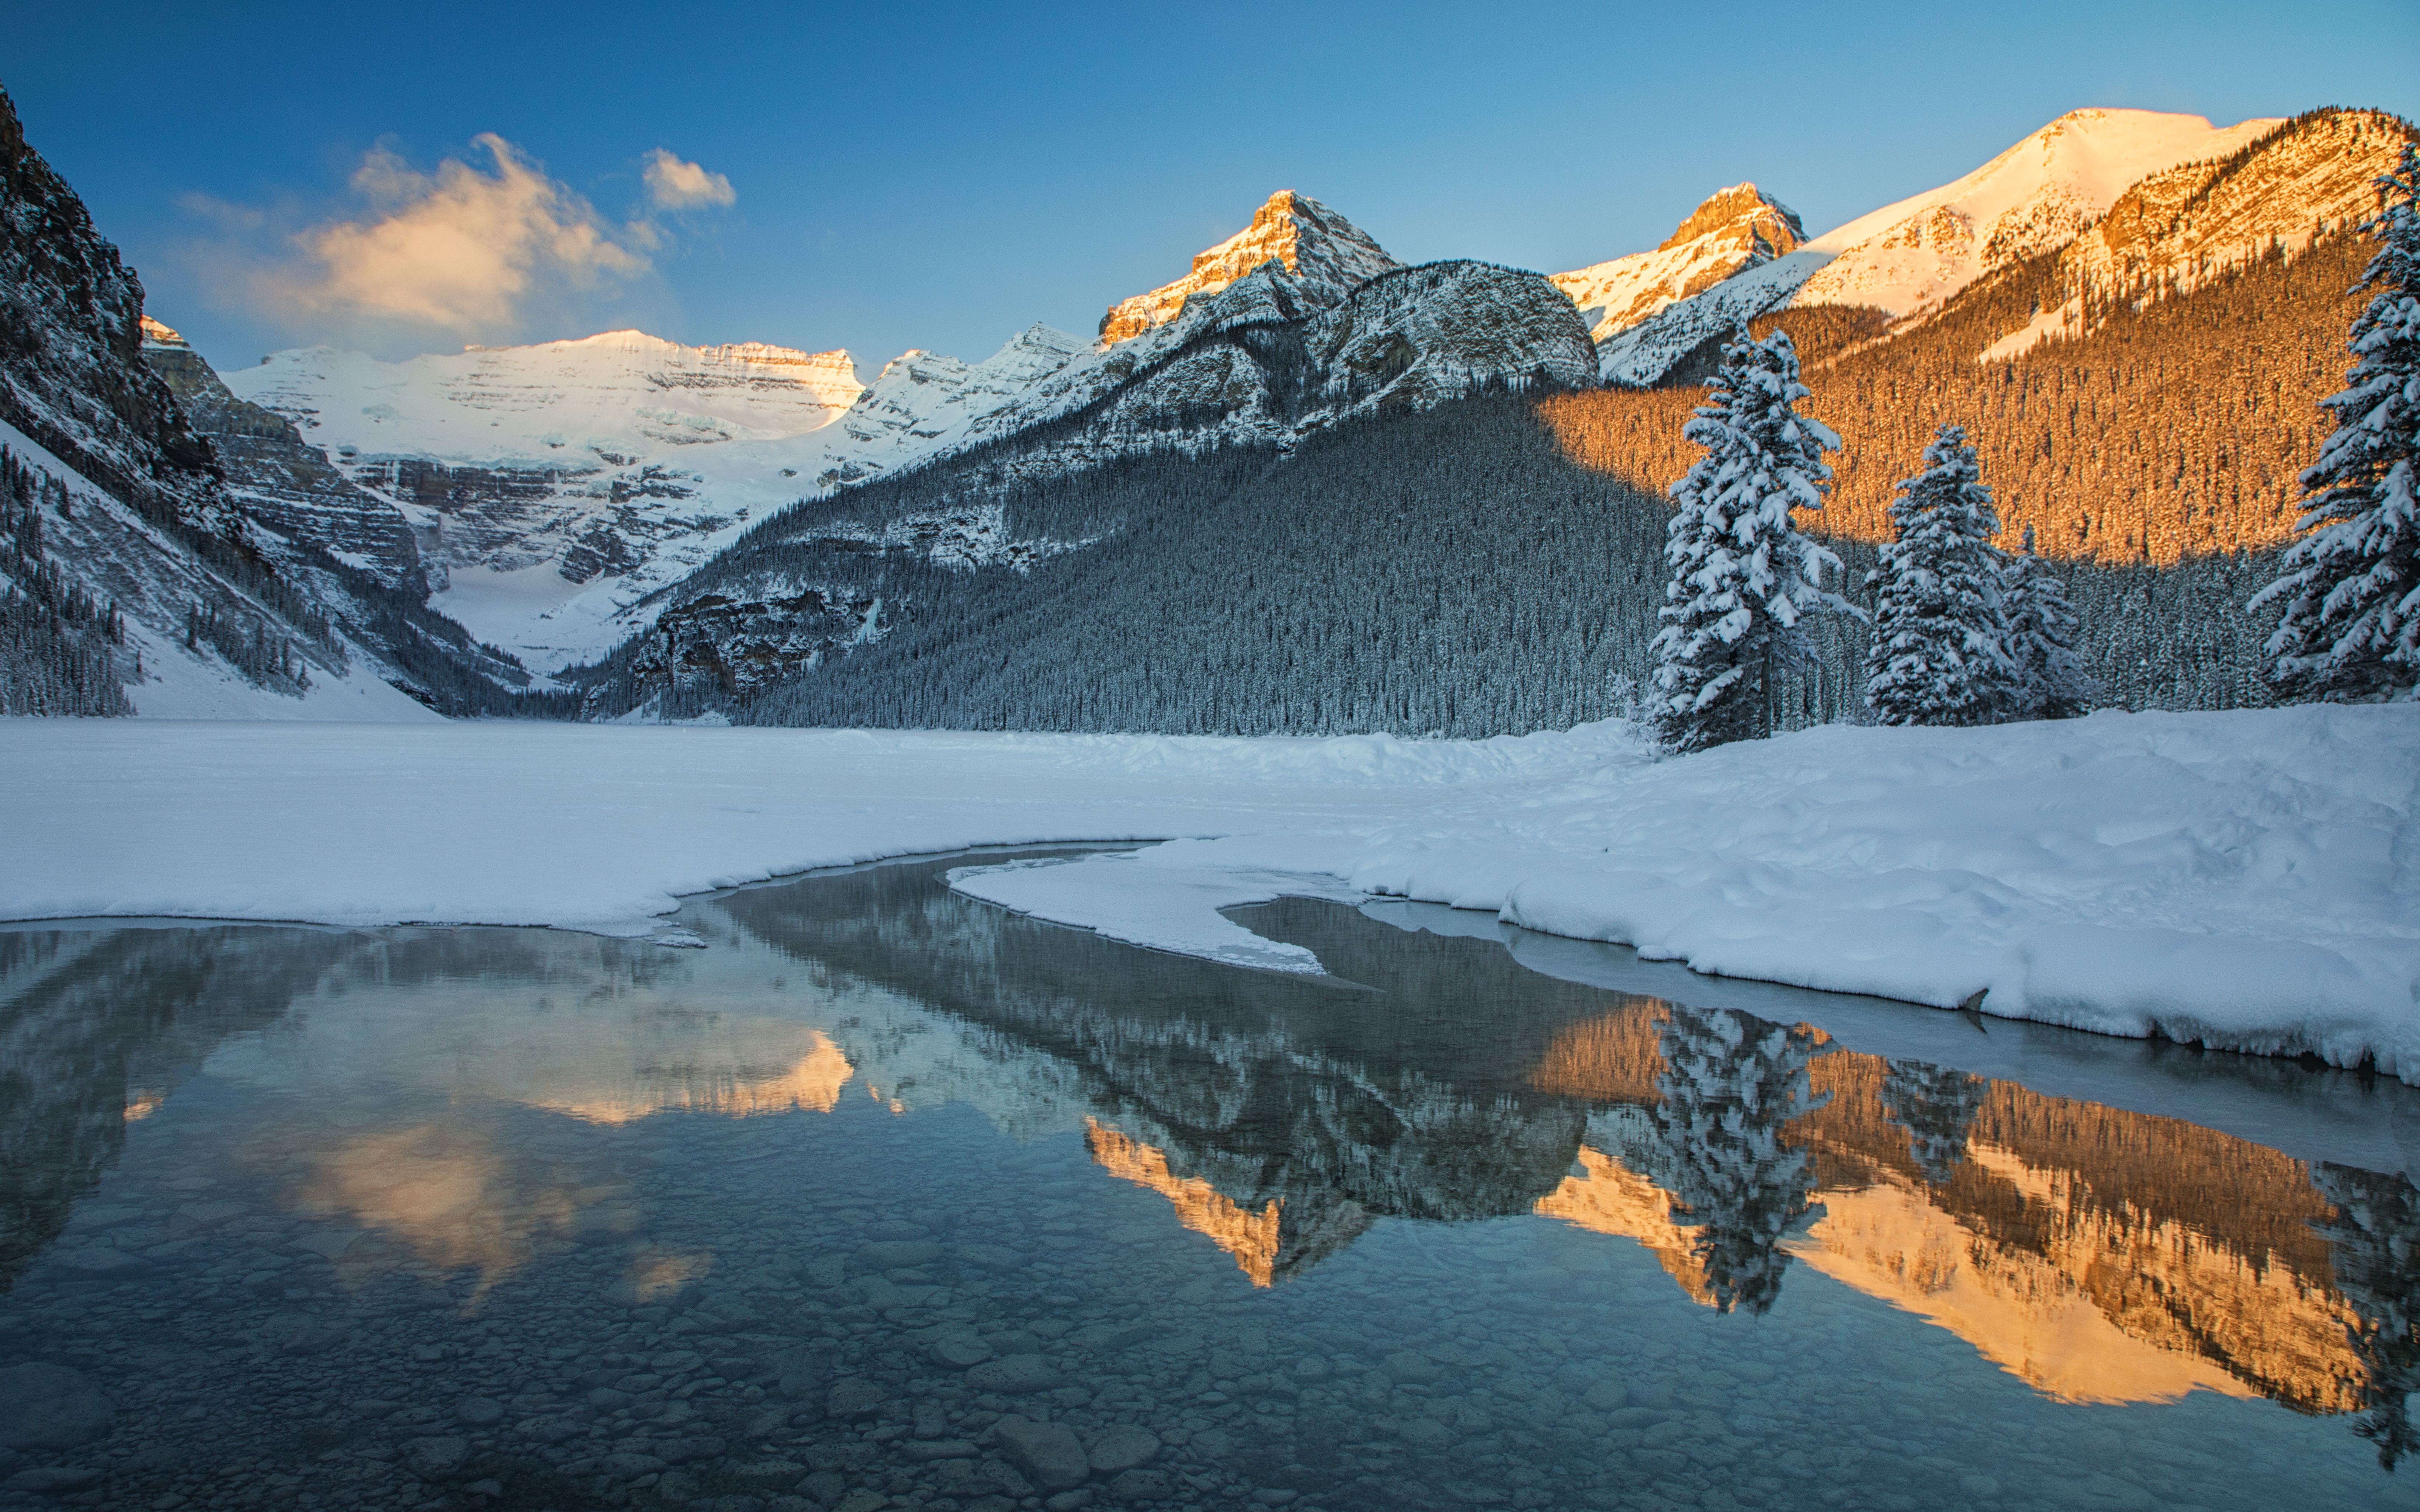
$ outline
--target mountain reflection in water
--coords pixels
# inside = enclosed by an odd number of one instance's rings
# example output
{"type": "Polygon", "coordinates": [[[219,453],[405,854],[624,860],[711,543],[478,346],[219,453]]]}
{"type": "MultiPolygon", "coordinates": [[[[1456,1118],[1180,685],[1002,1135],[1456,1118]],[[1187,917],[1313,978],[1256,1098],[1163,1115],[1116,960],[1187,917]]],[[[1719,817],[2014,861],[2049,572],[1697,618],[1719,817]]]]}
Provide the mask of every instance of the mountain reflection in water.
{"type": "MultiPolygon", "coordinates": [[[[2301,1160],[2220,1131],[1844,1047],[1817,1027],[1560,980],[1526,968],[1497,941],[1404,931],[1335,904],[1292,900],[1236,913],[1258,932],[1313,949],[1333,976],[1305,980],[1129,949],[969,902],[939,886],[940,862],[875,868],[698,901],[683,916],[713,947],[703,953],[540,931],[150,929],[0,932],[0,1284],[43,1257],[107,1270],[100,1242],[68,1230],[75,1207],[117,1160],[130,1122],[155,1115],[206,1060],[215,1074],[290,1097],[288,1147],[250,1155],[283,1168],[299,1241],[357,1284],[395,1268],[475,1273],[485,1288],[570,1246],[631,1236],[623,1290],[634,1305],[677,1294],[714,1269],[712,1253],[641,1242],[630,1178],[570,1141],[506,1135],[504,1109],[617,1127],[665,1114],[830,1114],[845,1096],[871,1096],[902,1117],[963,1103],[1018,1138],[1078,1133],[1103,1177],[1151,1191],[1262,1288],[1301,1279],[1390,1219],[1440,1222],[1531,1215],[1639,1242],[1687,1297],[1718,1314],[1767,1314],[1800,1267],[1941,1327],[2046,1397],[2089,1405],[2172,1401],[2198,1389],[2351,1417],[2390,1465],[2412,1447],[2404,1397],[2420,1382],[2420,1202],[2405,1177],[2301,1160]]],[[[201,1199],[147,1240],[169,1243],[217,1222],[201,1199]]],[[[919,1306],[913,1279],[863,1282],[876,1306],[919,1306]]]]}

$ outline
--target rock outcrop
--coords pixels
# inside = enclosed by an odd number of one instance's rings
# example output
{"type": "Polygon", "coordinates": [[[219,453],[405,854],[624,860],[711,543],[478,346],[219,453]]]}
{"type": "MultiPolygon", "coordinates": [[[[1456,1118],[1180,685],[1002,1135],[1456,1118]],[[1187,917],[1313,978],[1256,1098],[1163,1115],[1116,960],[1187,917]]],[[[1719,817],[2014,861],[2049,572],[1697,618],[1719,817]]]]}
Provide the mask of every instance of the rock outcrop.
{"type": "Polygon", "coordinates": [[[1331,303],[1365,281],[1402,266],[1359,228],[1315,199],[1286,189],[1276,193],[1259,208],[1246,229],[1195,256],[1186,277],[1114,304],[1101,321],[1100,337],[1107,344],[1116,344],[1178,318],[1191,300],[1219,292],[1274,262],[1283,279],[1310,292],[1313,303],[1331,303]]]}
{"type": "Polygon", "coordinates": [[[96,485],[151,516],[212,530],[239,531],[209,445],[194,433],[167,385],[141,359],[144,288],[113,245],[98,234],[80,197],[28,143],[8,95],[0,90],[0,417],[96,485]]]}
{"type": "Polygon", "coordinates": [[[1593,338],[1601,343],[1676,302],[1699,294],[1722,281],[1794,251],[1807,239],[1798,215],[1750,181],[1720,190],[1700,204],[1655,251],[1629,255],[1551,277],[1580,309],[1593,338]]]}
{"type": "Polygon", "coordinates": [[[194,431],[209,442],[237,501],[247,515],[287,538],[319,547],[398,587],[420,585],[422,556],[411,526],[396,504],[356,486],[331,465],[323,453],[306,444],[287,418],[235,396],[205,361],[176,331],[146,315],[142,319],[142,358],[177,398],[194,431]]]}

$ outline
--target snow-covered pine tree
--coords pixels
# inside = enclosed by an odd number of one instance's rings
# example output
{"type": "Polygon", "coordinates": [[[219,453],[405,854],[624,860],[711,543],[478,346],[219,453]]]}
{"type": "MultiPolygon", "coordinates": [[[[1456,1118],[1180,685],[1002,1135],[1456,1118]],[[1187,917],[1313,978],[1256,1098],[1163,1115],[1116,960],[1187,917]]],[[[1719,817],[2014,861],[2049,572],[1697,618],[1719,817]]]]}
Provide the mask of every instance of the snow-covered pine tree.
{"type": "Polygon", "coordinates": [[[2068,601],[2065,583],[2036,552],[2034,529],[2026,526],[2020,553],[2005,561],[2001,600],[2009,627],[2009,646],[2017,675],[2008,688],[2004,717],[2011,719],[2069,718],[2088,712],[2099,690],[2073,649],[2079,623],[2068,601]]]}
{"type": "Polygon", "coordinates": [[[2420,684],[2420,145],[2406,144],[2396,171],[2379,178],[2382,208],[2364,228],[2381,244],[2356,288],[2374,292],[2351,325],[2347,347],[2355,357],[2344,390],[2321,404],[2335,415],[2335,428],[2301,479],[2306,508],[2298,527],[2304,532],[2284,555],[2282,575],[2249,602],[2248,610],[2281,605],[2280,624],[2266,644],[2272,682],[2289,698],[2346,702],[2412,699],[2420,684]]]}
{"type": "Polygon", "coordinates": [[[1880,548],[1881,564],[1867,579],[1878,589],[1866,663],[1868,706],[1882,724],[1970,726],[1992,722],[2005,712],[2020,672],[2010,650],[2010,629],[2003,603],[2005,554],[1993,544],[2000,524],[1989,489],[1980,484],[1976,454],[1962,426],[1945,424],[1923,454],[1924,471],[1902,481],[1888,511],[1897,537],[1880,548]]]}
{"type": "Polygon", "coordinates": [[[1679,506],[1668,528],[1666,558],[1670,573],[1653,649],[1657,663],[1650,704],[1654,733],[1668,749],[1690,750],[1774,733],[1778,712],[1778,682],[1807,653],[1801,619],[1815,609],[1849,607],[1821,586],[1823,566],[1840,567],[1837,554],[1794,529],[1792,509],[1820,509],[1832,472],[1822,453],[1840,447],[1837,434],[1793,408],[1810,393],[1799,380],[1798,359],[1787,332],[1776,330],[1761,343],[1742,325],[1725,347],[1710,400],[1696,410],[1683,434],[1706,453],[1670,490],[1679,506]]]}

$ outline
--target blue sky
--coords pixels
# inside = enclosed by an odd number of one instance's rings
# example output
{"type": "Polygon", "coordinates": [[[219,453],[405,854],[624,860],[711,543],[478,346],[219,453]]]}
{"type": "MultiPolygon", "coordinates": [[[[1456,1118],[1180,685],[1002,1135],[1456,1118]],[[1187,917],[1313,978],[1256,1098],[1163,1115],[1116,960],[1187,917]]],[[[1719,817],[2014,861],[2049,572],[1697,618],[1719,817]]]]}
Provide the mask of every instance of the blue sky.
{"type": "Polygon", "coordinates": [[[1960,175],[2069,108],[2113,104],[2203,114],[2221,124],[2344,102],[2420,115],[2420,8],[2408,0],[2179,4],[1321,6],[578,5],[202,6],[25,6],[11,17],[4,74],[29,133],[144,276],[152,307],[224,367],[313,340],[398,353],[637,327],[680,340],[852,348],[864,376],[908,346],[977,358],[1037,318],[1087,335],[1109,302],[1182,274],[1192,253],[1236,230],[1270,191],[1290,186],[1324,199],[1407,261],[1466,255],[1554,271],[1654,245],[1711,189],[1751,178],[1800,211],[1813,232],[1960,175]]]}

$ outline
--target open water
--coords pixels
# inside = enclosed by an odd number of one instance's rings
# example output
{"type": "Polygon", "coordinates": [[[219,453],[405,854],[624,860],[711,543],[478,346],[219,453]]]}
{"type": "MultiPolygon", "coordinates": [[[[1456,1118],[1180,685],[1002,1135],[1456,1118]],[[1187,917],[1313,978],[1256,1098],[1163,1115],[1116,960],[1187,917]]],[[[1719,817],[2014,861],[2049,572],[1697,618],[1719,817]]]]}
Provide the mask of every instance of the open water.
{"type": "Polygon", "coordinates": [[[934,860],[837,872],[694,902],[683,914],[705,950],[535,931],[109,925],[0,932],[0,1503],[132,1507],[951,1509],[1192,1508],[2351,1508],[2419,1504],[2405,1393],[2420,1383],[2420,1203],[2406,1174],[2420,1099],[2392,1081],[1689,975],[1432,907],[1284,902],[1236,916],[1320,954],[1331,979],[1289,979],[1130,949],[960,899],[934,860]]]}

